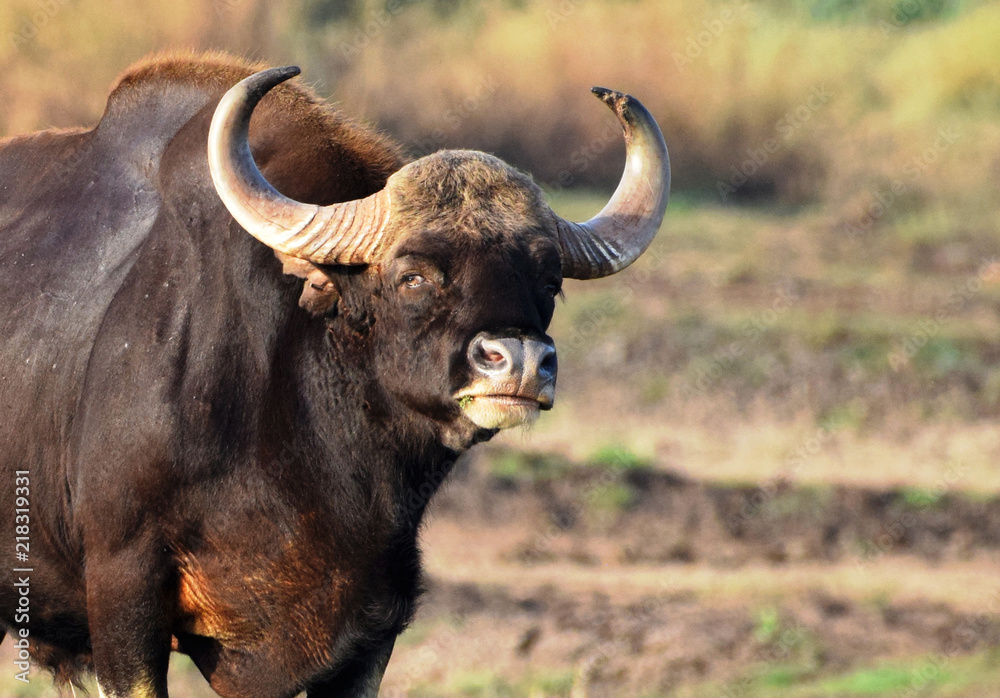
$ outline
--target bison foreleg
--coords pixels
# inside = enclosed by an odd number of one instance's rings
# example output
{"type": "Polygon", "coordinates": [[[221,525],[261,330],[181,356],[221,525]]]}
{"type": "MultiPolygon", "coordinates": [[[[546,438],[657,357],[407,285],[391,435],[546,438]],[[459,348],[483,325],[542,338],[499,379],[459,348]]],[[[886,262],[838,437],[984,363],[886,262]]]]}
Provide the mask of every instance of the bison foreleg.
{"type": "Polygon", "coordinates": [[[166,678],[171,642],[171,637],[164,607],[164,580],[166,576],[158,562],[130,547],[113,553],[88,554],[86,573],[88,611],[94,663],[101,695],[110,698],[167,698],[166,678]]]}

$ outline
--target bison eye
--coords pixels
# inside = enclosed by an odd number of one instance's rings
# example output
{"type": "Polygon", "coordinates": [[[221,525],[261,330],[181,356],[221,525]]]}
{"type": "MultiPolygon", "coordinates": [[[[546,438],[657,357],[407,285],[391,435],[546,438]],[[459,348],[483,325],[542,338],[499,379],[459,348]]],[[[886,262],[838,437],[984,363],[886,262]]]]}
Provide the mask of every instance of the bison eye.
{"type": "Polygon", "coordinates": [[[561,292],[561,285],[557,282],[550,282],[545,287],[546,294],[547,293],[554,298],[561,292]]]}
{"type": "Polygon", "coordinates": [[[404,285],[409,288],[416,288],[426,283],[426,279],[423,275],[416,273],[408,273],[403,276],[401,280],[404,285]]]}

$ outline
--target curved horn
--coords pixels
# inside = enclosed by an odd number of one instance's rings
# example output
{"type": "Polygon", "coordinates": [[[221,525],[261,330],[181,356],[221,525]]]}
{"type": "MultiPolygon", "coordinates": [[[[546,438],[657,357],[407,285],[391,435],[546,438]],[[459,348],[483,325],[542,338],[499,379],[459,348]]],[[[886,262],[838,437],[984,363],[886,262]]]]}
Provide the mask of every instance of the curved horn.
{"type": "Polygon", "coordinates": [[[668,201],[671,176],[668,153],[660,130],[654,119],[641,103],[631,96],[595,86],[592,91],[613,110],[623,125],[627,154],[624,174],[611,200],[594,218],[584,223],[575,223],[558,218],[558,233],[562,256],[563,275],[567,278],[588,279],[598,278],[618,272],[634,262],[646,249],[660,227],[668,201]]]}
{"type": "Polygon", "coordinates": [[[263,176],[253,160],[248,139],[249,124],[254,107],[271,88],[301,73],[299,68],[292,66],[261,71],[241,81],[224,95],[214,113],[208,137],[208,162],[216,191],[235,220],[253,236],[268,246],[285,254],[320,264],[365,264],[377,256],[382,247],[385,226],[389,217],[389,193],[384,189],[363,199],[325,206],[300,203],[281,194],[263,176]]]}

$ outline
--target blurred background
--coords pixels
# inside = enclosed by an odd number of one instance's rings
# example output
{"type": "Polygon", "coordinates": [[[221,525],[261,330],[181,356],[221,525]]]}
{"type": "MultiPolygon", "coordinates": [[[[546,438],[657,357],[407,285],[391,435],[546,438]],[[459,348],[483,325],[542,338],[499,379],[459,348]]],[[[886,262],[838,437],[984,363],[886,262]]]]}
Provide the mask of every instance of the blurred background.
{"type": "MultiPolygon", "coordinates": [[[[530,430],[503,435],[466,458],[432,507],[423,534],[429,589],[414,626],[399,640],[382,692],[389,696],[985,696],[1000,691],[1000,249],[1000,4],[973,0],[493,0],[146,0],[5,0],[0,7],[0,135],[97,122],[114,76],[150,52],[173,48],[221,49],[276,65],[295,63],[318,92],[398,139],[414,157],[448,146],[489,150],[535,176],[560,214],[584,220],[601,208],[620,176],[625,153],[617,123],[588,90],[599,84],[639,96],[661,123],[673,162],[674,192],[662,231],[648,253],[629,270],[606,280],[567,284],[552,329],[561,360],[557,407],[530,430]]],[[[178,656],[172,696],[211,695],[201,678],[178,656]]],[[[42,674],[26,688],[3,676],[0,694],[53,695],[42,674]]]]}

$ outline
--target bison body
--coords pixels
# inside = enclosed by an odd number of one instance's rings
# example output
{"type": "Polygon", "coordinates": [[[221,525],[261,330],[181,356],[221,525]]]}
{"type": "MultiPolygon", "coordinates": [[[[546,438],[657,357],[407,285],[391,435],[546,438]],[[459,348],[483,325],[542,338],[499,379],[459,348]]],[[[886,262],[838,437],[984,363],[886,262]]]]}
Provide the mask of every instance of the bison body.
{"type": "MultiPolygon", "coordinates": [[[[407,164],[393,143],[342,116],[301,88],[281,84],[256,105],[256,99],[288,75],[258,81],[245,109],[252,162],[229,161],[212,139],[228,138],[220,99],[254,69],[224,58],[173,58],[141,63],[118,80],[99,125],[90,130],[51,131],[0,141],[0,507],[12,524],[19,509],[28,509],[28,554],[18,560],[11,546],[0,571],[0,622],[13,639],[28,638],[33,658],[67,681],[92,668],[105,695],[166,696],[166,667],[172,649],[189,654],[217,692],[223,696],[375,695],[395,638],[410,619],[421,582],[416,533],[427,497],[464,449],[551,406],[555,377],[554,347],[545,333],[569,255],[562,221],[550,213],[531,180],[483,153],[446,152],[407,164]],[[320,217],[340,205],[385,195],[377,241],[364,253],[304,252],[246,215],[272,211],[252,188],[265,180],[297,206],[314,205],[320,217]],[[254,161],[264,179],[243,186],[254,161]],[[217,162],[236,173],[230,187],[217,162]]],[[[356,235],[362,214],[340,228],[356,235]]],[[[337,237],[327,222],[321,239],[337,237]]]]}

